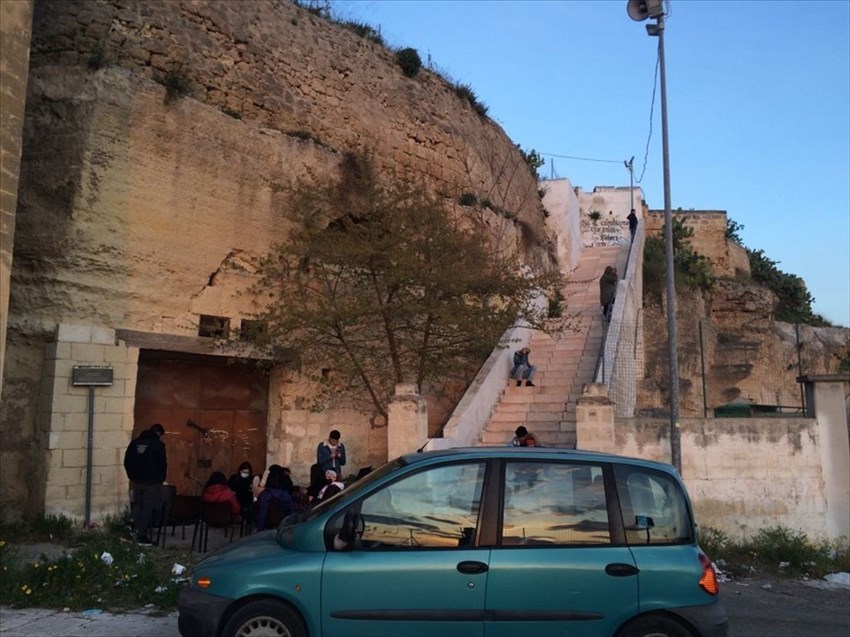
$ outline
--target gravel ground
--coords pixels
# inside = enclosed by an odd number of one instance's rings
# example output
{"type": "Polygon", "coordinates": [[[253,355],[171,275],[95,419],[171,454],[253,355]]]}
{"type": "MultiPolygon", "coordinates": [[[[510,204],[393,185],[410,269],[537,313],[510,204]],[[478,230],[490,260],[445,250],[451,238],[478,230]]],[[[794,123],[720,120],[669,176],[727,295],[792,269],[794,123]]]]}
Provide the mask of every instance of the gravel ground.
{"type": "Polygon", "coordinates": [[[781,577],[761,576],[721,583],[721,598],[730,617],[730,637],[850,637],[850,589],[846,586],[831,585],[823,580],[808,581],[781,577]]]}

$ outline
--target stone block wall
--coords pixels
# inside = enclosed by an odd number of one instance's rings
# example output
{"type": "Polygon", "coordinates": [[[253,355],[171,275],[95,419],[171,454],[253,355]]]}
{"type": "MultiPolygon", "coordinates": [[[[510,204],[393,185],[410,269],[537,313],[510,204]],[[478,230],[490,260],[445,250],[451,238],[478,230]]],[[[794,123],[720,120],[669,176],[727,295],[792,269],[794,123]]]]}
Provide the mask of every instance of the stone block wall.
{"type": "Polygon", "coordinates": [[[114,330],[104,328],[63,324],[58,327],[55,342],[46,348],[43,386],[37,412],[40,440],[46,454],[43,502],[45,514],[64,515],[74,519],[83,519],[85,511],[88,453],[89,403],[89,386],[74,386],[72,380],[73,368],[80,365],[109,366],[113,371],[113,385],[93,387],[92,424],[93,438],[91,476],[91,515],[96,519],[119,513],[128,503],[128,482],[123,467],[123,456],[133,430],[133,413],[139,350],[116,342],[114,330]]]}
{"type": "MultiPolygon", "coordinates": [[[[716,276],[721,277],[733,277],[740,272],[749,275],[749,260],[745,248],[732,241],[728,241],[725,236],[727,225],[727,211],[711,211],[707,210],[693,211],[673,210],[672,215],[677,219],[682,219],[685,226],[694,230],[694,235],[690,242],[695,252],[710,259],[716,276]]],[[[664,223],[664,210],[649,210],[646,215],[646,227],[648,235],[662,235],[664,223]]]]}

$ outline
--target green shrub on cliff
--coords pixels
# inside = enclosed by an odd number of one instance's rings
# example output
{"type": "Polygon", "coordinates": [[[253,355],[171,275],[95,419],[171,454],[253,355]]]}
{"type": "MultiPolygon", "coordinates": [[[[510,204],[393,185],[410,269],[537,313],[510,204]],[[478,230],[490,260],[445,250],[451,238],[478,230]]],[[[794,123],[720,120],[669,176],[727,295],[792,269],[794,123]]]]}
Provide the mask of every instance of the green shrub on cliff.
{"type": "MultiPolygon", "coordinates": [[[[710,259],[695,252],[690,244],[694,231],[685,225],[682,219],[674,217],[672,230],[673,238],[674,266],[675,282],[677,289],[698,290],[708,291],[713,287],[714,277],[710,259]]],[[[647,237],[644,249],[644,266],[643,276],[644,292],[660,302],[665,283],[666,267],[664,228],[660,234],[647,237]]]]}
{"type": "Polygon", "coordinates": [[[396,60],[406,77],[413,77],[417,75],[421,68],[422,64],[421,59],[416,49],[410,48],[404,48],[396,52],[396,60]]]}

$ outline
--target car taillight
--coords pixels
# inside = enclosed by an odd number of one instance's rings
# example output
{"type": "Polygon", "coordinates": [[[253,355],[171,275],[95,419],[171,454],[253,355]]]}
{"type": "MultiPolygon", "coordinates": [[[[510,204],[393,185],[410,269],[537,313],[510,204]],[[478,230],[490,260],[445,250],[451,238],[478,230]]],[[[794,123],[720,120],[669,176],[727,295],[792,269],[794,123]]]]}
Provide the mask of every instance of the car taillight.
{"type": "Polygon", "coordinates": [[[711,562],[707,556],[701,553],[699,555],[700,562],[702,566],[702,574],[698,582],[700,587],[708,593],[712,595],[717,595],[719,591],[719,584],[717,580],[716,572],[711,562]]]}

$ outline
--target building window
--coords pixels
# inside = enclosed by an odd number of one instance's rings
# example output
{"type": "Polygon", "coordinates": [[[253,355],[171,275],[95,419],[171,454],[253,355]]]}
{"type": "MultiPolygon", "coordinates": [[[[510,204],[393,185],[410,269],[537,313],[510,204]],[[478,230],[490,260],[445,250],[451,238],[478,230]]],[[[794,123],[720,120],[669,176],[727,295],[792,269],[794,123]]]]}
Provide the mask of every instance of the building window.
{"type": "Polygon", "coordinates": [[[257,339],[264,334],[264,326],[262,322],[257,320],[242,319],[239,334],[240,339],[244,341],[251,341],[257,339]]]}
{"type": "Polygon", "coordinates": [[[198,334],[202,337],[225,338],[229,336],[230,328],[230,319],[226,317],[221,317],[206,315],[200,315],[198,334]]]}

